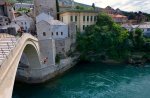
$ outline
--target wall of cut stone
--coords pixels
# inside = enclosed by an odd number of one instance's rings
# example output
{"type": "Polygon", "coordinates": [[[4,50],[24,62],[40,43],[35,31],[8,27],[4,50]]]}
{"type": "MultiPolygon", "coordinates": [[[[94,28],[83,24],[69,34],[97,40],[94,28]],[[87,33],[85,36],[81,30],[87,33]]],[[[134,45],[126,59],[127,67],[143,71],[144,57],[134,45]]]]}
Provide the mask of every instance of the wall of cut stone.
{"type": "Polygon", "coordinates": [[[47,13],[47,14],[51,13],[49,14],[54,17],[56,19],[57,19],[57,15],[56,4],[56,0],[34,0],[34,6],[35,10],[34,8],[35,16],[36,16],[43,12],[47,13]]]}

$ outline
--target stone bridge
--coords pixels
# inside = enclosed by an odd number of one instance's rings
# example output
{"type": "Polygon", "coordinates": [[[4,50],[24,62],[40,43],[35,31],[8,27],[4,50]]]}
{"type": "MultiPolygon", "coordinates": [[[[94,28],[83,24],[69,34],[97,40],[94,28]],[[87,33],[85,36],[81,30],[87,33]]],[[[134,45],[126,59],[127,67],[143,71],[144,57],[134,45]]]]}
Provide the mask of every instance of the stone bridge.
{"type": "MultiPolygon", "coordinates": [[[[30,66],[31,64],[30,69],[41,68],[41,63],[39,57],[39,50],[38,39],[29,34],[23,34],[23,36],[17,39],[14,37],[6,34],[4,35],[5,34],[1,35],[0,46],[1,49],[0,54],[0,62],[1,60],[0,69],[0,98],[11,98],[16,74],[19,62],[23,52],[25,53],[28,59],[30,66]]],[[[32,77],[37,77],[41,74],[39,73],[35,73],[30,76],[32,77]]]]}
{"type": "Polygon", "coordinates": [[[6,34],[0,34],[0,98],[11,98],[13,90],[14,82],[17,77],[22,81],[24,82],[31,83],[41,83],[46,81],[65,71],[75,65],[75,64],[74,60],[77,58],[70,58],[62,59],[59,64],[55,64],[55,59],[54,61],[55,55],[55,48],[54,41],[53,39],[49,39],[45,41],[48,43],[44,44],[42,39],[42,43],[35,37],[29,34],[24,34],[20,37],[17,37],[6,34]],[[25,54],[27,59],[28,59],[28,64],[22,64],[21,59],[21,58],[23,54],[25,54]],[[24,67],[19,67],[19,65],[20,64],[24,67]],[[45,58],[42,58],[46,56],[46,60],[45,58]]]}

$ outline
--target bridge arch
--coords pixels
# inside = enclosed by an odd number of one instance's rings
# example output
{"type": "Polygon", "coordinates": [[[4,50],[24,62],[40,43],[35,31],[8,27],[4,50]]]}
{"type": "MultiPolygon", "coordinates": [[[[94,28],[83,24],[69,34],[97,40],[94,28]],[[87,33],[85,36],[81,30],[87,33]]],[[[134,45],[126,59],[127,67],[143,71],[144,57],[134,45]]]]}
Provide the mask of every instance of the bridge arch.
{"type": "Polygon", "coordinates": [[[29,44],[27,44],[24,49],[23,52],[24,53],[25,53],[28,60],[29,66],[32,70],[33,69],[40,68],[41,66],[39,58],[38,49],[36,49],[33,45],[29,44]]]}
{"type": "MultiPolygon", "coordinates": [[[[0,97],[3,98],[11,98],[12,93],[15,79],[18,67],[19,62],[21,58],[23,52],[25,52],[29,60],[30,68],[41,68],[41,66],[39,56],[40,54],[39,50],[38,39],[34,37],[29,34],[24,34],[19,40],[16,44],[16,47],[12,50],[7,59],[5,59],[5,60],[1,66],[0,71],[0,97]]],[[[39,77],[40,73],[32,75],[32,76],[36,76],[39,77]]]]}

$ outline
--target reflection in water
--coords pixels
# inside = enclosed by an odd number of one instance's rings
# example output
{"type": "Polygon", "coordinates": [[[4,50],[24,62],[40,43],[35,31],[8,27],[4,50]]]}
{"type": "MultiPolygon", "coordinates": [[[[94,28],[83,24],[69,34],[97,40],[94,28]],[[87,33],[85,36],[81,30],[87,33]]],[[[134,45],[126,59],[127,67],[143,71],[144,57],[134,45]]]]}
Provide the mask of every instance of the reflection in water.
{"type": "Polygon", "coordinates": [[[13,97],[14,98],[150,98],[150,70],[150,65],[146,65],[145,67],[135,67],[128,65],[115,65],[95,64],[79,64],[74,68],[70,71],[64,74],[64,75],[53,81],[49,81],[48,83],[40,85],[30,85],[20,84],[16,83],[14,88],[13,97]]]}

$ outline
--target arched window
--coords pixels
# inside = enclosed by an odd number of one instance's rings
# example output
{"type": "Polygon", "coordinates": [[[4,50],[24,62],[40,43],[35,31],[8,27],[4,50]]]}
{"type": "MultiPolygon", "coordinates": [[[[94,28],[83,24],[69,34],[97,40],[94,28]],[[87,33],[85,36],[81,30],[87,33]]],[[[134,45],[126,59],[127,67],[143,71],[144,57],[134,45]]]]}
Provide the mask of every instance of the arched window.
{"type": "Polygon", "coordinates": [[[43,36],[46,36],[46,32],[43,32],[43,36]]]}

